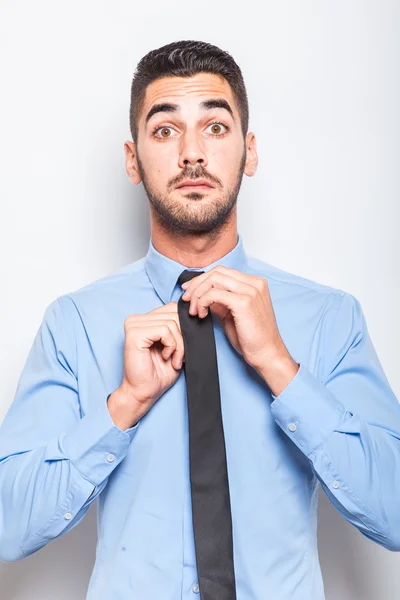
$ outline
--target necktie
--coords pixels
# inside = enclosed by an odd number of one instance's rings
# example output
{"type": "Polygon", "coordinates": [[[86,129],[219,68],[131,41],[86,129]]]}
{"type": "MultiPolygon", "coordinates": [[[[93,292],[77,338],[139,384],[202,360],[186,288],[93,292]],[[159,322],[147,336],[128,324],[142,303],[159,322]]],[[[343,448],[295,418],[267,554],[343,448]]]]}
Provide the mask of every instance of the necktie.
{"type": "MultiPolygon", "coordinates": [[[[180,296],[178,303],[178,312],[184,344],[185,360],[183,364],[187,387],[189,434],[189,448],[192,513],[197,568],[201,600],[236,600],[236,589],[234,572],[232,524],[228,478],[220,396],[217,359],[213,324],[210,309],[205,318],[189,314],[190,302],[183,300],[180,296]]],[[[184,270],[178,278],[179,285],[204,272],[184,270]]]]}

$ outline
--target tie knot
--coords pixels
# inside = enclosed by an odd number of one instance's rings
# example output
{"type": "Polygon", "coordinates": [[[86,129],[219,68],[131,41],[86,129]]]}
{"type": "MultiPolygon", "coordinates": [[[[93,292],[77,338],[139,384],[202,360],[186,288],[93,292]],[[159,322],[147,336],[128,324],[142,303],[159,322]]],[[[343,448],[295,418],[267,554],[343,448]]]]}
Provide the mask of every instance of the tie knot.
{"type": "Polygon", "coordinates": [[[184,270],[179,276],[177,282],[180,285],[187,281],[189,281],[194,277],[204,273],[204,271],[199,270],[195,271],[191,270],[184,270]]]}

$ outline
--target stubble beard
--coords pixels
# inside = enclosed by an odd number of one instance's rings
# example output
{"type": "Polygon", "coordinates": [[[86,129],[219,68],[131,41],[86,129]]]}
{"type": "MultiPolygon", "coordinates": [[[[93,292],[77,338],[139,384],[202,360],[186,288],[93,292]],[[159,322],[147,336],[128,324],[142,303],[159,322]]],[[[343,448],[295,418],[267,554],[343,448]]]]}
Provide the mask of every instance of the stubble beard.
{"type": "MultiPolygon", "coordinates": [[[[197,192],[187,192],[183,201],[172,200],[168,195],[155,192],[146,174],[138,154],[137,155],[138,167],[146,194],[149,200],[152,213],[160,227],[174,235],[192,234],[201,234],[220,231],[228,220],[230,214],[236,204],[242,181],[246,157],[246,152],[244,148],[235,184],[225,197],[219,197],[212,201],[202,199],[204,194],[197,192]]],[[[181,179],[187,178],[192,179],[203,177],[209,180],[202,166],[198,165],[195,169],[184,169],[181,174],[181,179]]]]}

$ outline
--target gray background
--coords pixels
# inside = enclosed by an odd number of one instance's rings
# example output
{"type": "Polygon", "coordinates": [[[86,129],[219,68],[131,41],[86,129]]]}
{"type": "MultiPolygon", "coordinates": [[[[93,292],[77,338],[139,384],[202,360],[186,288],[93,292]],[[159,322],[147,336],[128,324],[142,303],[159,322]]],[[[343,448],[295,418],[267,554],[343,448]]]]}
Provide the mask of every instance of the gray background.
{"type": "MultiPolygon", "coordinates": [[[[131,0],[55,2],[48,0],[0,2],[0,28],[2,91],[0,102],[1,155],[0,206],[1,328],[0,421],[14,398],[16,384],[46,306],[57,297],[116,270],[146,254],[150,232],[147,203],[142,186],[132,187],[125,174],[123,142],[130,138],[128,116],[131,75],[140,57],[151,49],[178,39],[200,39],[214,43],[231,52],[243,70],[250,101],[250,128],[257,136],[260,164],[254,178],[244,178],[239,200],[239,226],[247,252],[286,270],[354,294],[362,304],[372,338],[393,389],[400,399],[400,375],[397,366],[400,328],[399,259],[399,105],[399,3],[395,1],[275,1],[233,3],[204,0],[199,4],[173,1],[135,2],[131,0]]],[[[319,543],[327,600],[396,600],[400,593],[400,556],[366,539],[340,515],[320,491],[319,543]]],[[[77,528],[21,562],[0,565],[0,598],[6,600],[83,600],[94,561],[96,536],[95,503],[77,528]]]]}

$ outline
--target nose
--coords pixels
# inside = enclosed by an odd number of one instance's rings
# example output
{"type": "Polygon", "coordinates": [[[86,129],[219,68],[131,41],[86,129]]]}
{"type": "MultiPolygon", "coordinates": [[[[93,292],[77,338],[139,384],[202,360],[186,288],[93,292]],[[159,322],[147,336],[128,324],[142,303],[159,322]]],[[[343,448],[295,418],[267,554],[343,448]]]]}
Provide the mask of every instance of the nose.
{"type": "Polygon", "coordinates": [[[189,165],[195,166],[197,164],[201,164],[204,168],[207,164],[207,157],[201,140],[197,137],[195,133],[187,133],[182,138],[179,156],[179,166],[183,168],[189,165]]]}

